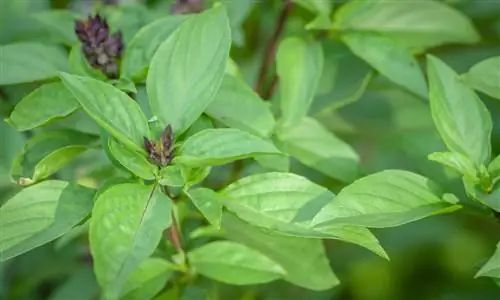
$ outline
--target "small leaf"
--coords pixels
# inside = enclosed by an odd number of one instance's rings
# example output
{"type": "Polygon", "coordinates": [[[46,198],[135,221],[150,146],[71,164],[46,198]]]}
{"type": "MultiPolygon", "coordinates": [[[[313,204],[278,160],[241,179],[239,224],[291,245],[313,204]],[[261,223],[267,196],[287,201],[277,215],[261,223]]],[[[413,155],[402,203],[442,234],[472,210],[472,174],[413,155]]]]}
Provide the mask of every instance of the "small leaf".
{"type": "Polygon", "coordinates": [[[162,42],[166,39],[189,17],[185,15],[173,15],[155,21],[147,25],[140,29],[127,46],[121,66],[121,75],[132,78],[136,82],[142,82],[146,77],[148,67],[156,51],[162,42]]]}
{"type": "Polygon", "coordinates": [[[279,235],[263,229],[249,225],[233,215],[229,213],[223,213],[222,223],[223,234],[229,239],[249,247],[261,253],[277,263],[286,271],[285,280],[301,287],[317,291],[330,289],[339,284],[339,280],[332,271],[327,257],[321,241],[302,238],[279,235]]]}
{"type": "Polygon", "coordinates": [[[422,71],[416,59],[405,49],[399,46],[389,38],[380,35],[361,33],[349,33],[342,36],[342,40],[346,43],[353,53],[364,60],[384,76],[395,83],[403,87],[409,91],[423,98],[427,98],[428,94],[425,79],[422,71]]]}
{"type": "Polygon", "coordinates": [[[430,92],[429,96],[432,116],[435,124],[442,139],[451,152],[457,152],[469,158],[477,165],[486,164],[489,162],[491,153],[491,145],[490,138],[492,130],[492,122],[490,114],[486,107],[476,94],[461,81],[458,76],[450,67],[434,56],[428,55],[427,59],[428,63],[428,68],[430,92]]]}
{"type": "Polygon", "coordinates": [[[316,91],[323,69],[323,51],[320,43],[307,41],[296,37],[286,39],[280,43],[277,54],[277,72],[280,79],[280,98],[282,118],[281,122],[284,127],[288,126],[292,126],[306,116],[316,91]]]}
{"type": "Polygon", "coordinates": [[[454,170],[460,174],[467,177],[474,183],[478,182],[477,169],[475,165],[471,160],[459,153],[451,152],[435,152],[428,156],[429,160],[435,161],[454,170]]]}
{"type": "Polygon", "coordinates": [[[330,30],[332,26],[332,21],[331,23],[330,17],[332,9],[332,2],[328,1],[320,0],[294,0],[292,1],[302,6],[312,12],[317,14],[317,17],[312,21],[306,25],[306,29],[330,30]]]}
{"type": "Polygon", "coordinates": [[[466,73],[464,77],[467,83],[474,89],[484,93],[494,98],[500,99],[500,87],[498,83],[500,80],[500,57],[491,57],[476,64],[466,73]]]}
{"type": "Polygon", "coordinates": [[[341,140],[322,126],[319,122],[311,118],[304,118],[300,123],[290,127],[284,128],[276,134],[281,143],[279,146],[282,151],[294,157],[304,164],[330,177],[346,182],[350,182],[357,178],[358,173],[359,157],[352,147],[341,140]]]}
{"type": "Polygon", "coordinates": [[[500,155],[498,155],[498,156],[494,158],[488,166],[488,171],[493,181],[500,179],[500,155]]]}
{"type": "Polygon", "coordinates": [[[61,48],[51,45],[33,42],[22,42],[18,43],[0,46],[0,63],[2,70],[0,73],[0,85],[7,85],[25,83],[49,79],[57,77],[59,71],[67,71],[67,56],[61,48]]]}
{"type": "Polygon", "coordinates": [[[151,109],[165,125],[170,123],[176,134],[180,135],[203,113],[215,96],[222,82],[231,44],[229,22],[224,7],[220,6],[192,16],[185,21],[160,45],[151,62],[147,80],[147,87],[151,109]]]}
{"type": "Polygon", "coordinates": [[[216,241],[202,246],[189,252],[187,255],[190,262],[197,272],[207,277],[224,283],[238,285],[245,285],[265,283],[279,279],[285,275],[285,270],[278,264],[269,258],[257,251],[241,244],[229,241],[216,241]]]}
{"type": "Polygon", "coordinates": [[[437,214],[452,212],[462,207],[457,204],[458,200],[452,194],[445,194],[436,183],[420,175],[406,171],[398,170],[386,170],[363,177],[341,190],[332,204],[324,207],[315,217],[312,224],[315,228],[322,228],[337,224],[362,226],[378,228],[398,226],[437,214]]]}
{"type": "Polygon", "coordinates": [[[175,165],[171,165],[164,167],[160,170],[159,175],[159,183],[162,185],[167,186],[180,187],[184,185],[184,179],[182,175],[181,169],[179,166],[175,165]]]}
{"type": "Polygon", "coordinates": [[[58,149],[44,157],[39,161],[35,167],[32,179],[35,183],[50,176],[55,173],[68,163],[72,161],[77,157],[84,152],[90,148],[86,146],[76,145],[70,145],[58,149]]]}
{"type": "Polygon", "coordinates": [[[145,154],[146,152],[143,146],[144,137],[150,137],[148,123],[138,104],[123,92],[117,89],[110,84],[87,77],[83,77],[62,73],[61,78],[65,86],[70,90],[86,112],[102,127],[128,148],[145,154]]]}
{"type": "Polygon", "coordinates": [[[237,160],[253,156],[259,154],[280,154],[279,150],[272,144],[248,133],[235,129],[223,128],[225,129],[210,129],[204,130],[192,136],[183,143],[174,161],[187,166],[196,167],[222,165],[237,160]]]}
{"type": "Polygon", "coordinates": [[[52,120],[67,116],[76,110],[79,106],[79,104],[69,90],[65,88],[63,84],[59,83],[49,83],[41,86],[23,98],[16,106],[12,112],[8,121],[11,124],[19,131],[23,131],[35,128],[43,125],[52,120]]]}
{"type": "Polygon", "coordinates": [[[171,213],[172,205],[170,199],[154,187],[131,183],[125,183],[112,186],[101,194],[96,201],[92,214],[89,233],[91,251],[94,262],[94,270],[98,281],[103,290],[105,299],[117,299],[125,285],[127,277],[148,257],[154,252],[163,235],[163,231],[172,224],[171,213]]]}
{"type": "Polygon", "coordinates": [[[212,167],[202,167],[192,168],[184,166],[180,166],[183,179],[185,183],[185,188],[186,190],[195,185],[203,181],[210,173],[212,169],[212,167]]]}
{"type": "Polygon", "coordinates": [[[69,56],[69,65],[70,73],[77,75],[90,77],[104,81],[108,78],[99,70],[92,67],[88,62],[82,51],[82,43],[77,43],[79,44],[74,45],[71,50],[69,56]]]}
{"type": "Polygon", "coordinates": [[[206,110],[207,115],[230,127],[237,128],[258,136],[265,137],[269,136],[274,129],[275,121],[270,109],[252,89],[241,80],[229,75],[225,75],[221,86],[215,98],[211,103],[206,110]]]}
{"type": "Polygon", "coordinates": [[[221,195],[210,189],[204,188],[196,188],[198,189],[193,189],[186,192],[189,197],[193,203],[207,220],[213,225],[218,228],[220,228],[220,226],[222,215],[222,207],[224,198],[221,195]]]}
{"type": "Polygon", "coordinates": [[[471,20],[464,14],[442,2],[436,1],[378,1],[352,0],[339,8],[335,15],[335,21],[334,28],[341,31],[349,31],[378,33],[386,36],[394,40],[399,44],[412,48],[423,49],[451,43],[463,43],[468,44],[478,42],[480,37],[475,29],[471,20]]]}
{"type": "Polygon", "coordinates": [[[127,279],[123,293],[120,299],[125,300],[135,300],[152,299],[164,287],[166,283],[173,275],[173,265],[169,262],[163,259],[153,257],[147,259],[135,270],[131,274],[127,279]]]}
{"type": "Polygon", "coordinates": [[[478,272],[475,276],[475,278],[487,276],[487,277],[500,278],[500,243],[497,243],[497,248],[494,254],[493,255],[487,262],[478,272]]]}
{"type": "Polygon", "coordinates": [[[5,261],[54,240],[69,231],[86,217],[92,208],[93,202],[94,190],[62,181],[51,180],[53,181],[45,181],[22,190],[0,207],[0,248],[0,261],[5,261]]]}
{"type": "Polygon", "coordinates": [[[110,83],[118,89],[122,91],[127,93],[131,93],[136,94],[137,92],[136,86],[135,85],[133,81],[127,77],[123,77],[122,75],[122,77],[116,80],[110,80],[110,83]]]}
{"type": "Polygon", "coordinates": [[[144,154],[136,152],[125,147],[112,138],[108,139],[108,144],[110,152],[113,156],[121,165],[134,174],[139,177],[143,179],[150,180],[154,180],[158,171],[158,167],[151,163],[144,154]]]}

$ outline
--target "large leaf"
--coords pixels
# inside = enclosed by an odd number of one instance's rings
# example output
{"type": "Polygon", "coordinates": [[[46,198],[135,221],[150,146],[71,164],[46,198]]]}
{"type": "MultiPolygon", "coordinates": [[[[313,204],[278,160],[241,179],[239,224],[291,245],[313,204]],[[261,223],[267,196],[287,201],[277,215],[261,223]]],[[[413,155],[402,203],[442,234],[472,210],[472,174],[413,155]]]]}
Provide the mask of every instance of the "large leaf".
{"type": "Polygon", "coordinates": [[[338,279],[332,271],[321,241],[302,238],[279,235],[266,230],[249,225],[233,215],[229,213],[223,213],[222,224],[223,234],[231,240],[238,242],[256,250],[276,262],[286,271],[285,280],[301,287],[314,290],[327,290],[340,283],[338,279]]]}
{"type": "Polygon", "coordinates": [[[127,46],[121,66],[121,75],[127,77],[134,79],[137,82],[142,81],[145,79],[149,65],[156,51],[161,43],[168,37],[186,20],[187,16],[185,15],[176,15],[174,16],[169,16],[155,21],[141,28],[127,46]]]}
{"type": "Polygon", "coordinates": [[[270,109],[254,91],[245,83],[241,80],[235,77],[226,74],[220,88],[212,103],[206,108],[206,114],[228,126],[240,129],[259,136],[264,137],[269,136],[274,129],[275,121],[270,109]]]}
{"type": "Polygon", "coordinates": [[[380,228],[397,226],[418,220],[433,215],[455,211],[460,208],[458,201],[453,195],[444,193],[438,185],[429,179],[415,173],[399,170],[387,170],[372,174],[358,180],[341,190],[333,203],[322,208],[320,212],[316,215],[312,223],[315,228],[326,228],[330,225],[337,224],[353,225],[380,228]]]}
{"type": "Polygon", "coordinates": [[[437,1],[385,1],[351,0],[336,12],[334,27],[339,30],[348,31],[377,32],[389,37],[401,44],[409,47],[426,48],[449,43],[475,43],[480,39],[472,23],[464,14],[441,2],[437,1]]]}
{"type": "Polygon", "coordinates": [[[173,160],[177,162],[188,166],[195,167],[221,165],[240,159],[254,156],[260,154],[280,154],[279,150],[272,144],[258,137],[237,129],[223,128],[225,129],[206,129],[192,136],[185,141],[180,148],[178,154],[173,160]]]}
{"type": "Polygon", "coordinates": [[[323,66],[323,51],[320,43],[307,41],[296,37],[286,39],[280,43],[277,54],[277,70],[280,80],[280,98],[282,118],[281,122],[283,126],[292,126],[306,116],[316,91],[322,74],[323,66]]]}
{"type": "Polygon", "coordinates": [[[485,276],[490,277],[496,278],[500,278],[500,243],[497,243],[497,248],[495,252],[492,257],[488,260],[478,272],[475,277],[485,276]]]}
{"type": "Polygon", "coordinates": [[[40,126],[54,119],[64,117],[75,111],[80,106],[69,90],[65,88],[63,84],[59,83],[51,83],[42,86],[36,89],[21,100],[12,112],[8,121],[11,124],[18,130],[21,131],[32,129],[40,126]]]}
{"type": "Polygon", "coordinates": [[[151,299],[162,289],[173,274],[173,265],[167,261],[163,259],[153,257],[145,260],[127,279],[123,293],[120,299],[125,300],[134,300],[151,299]]]}
{"type": "Polygon", "coordinates": [[[0,46],[0,63],[1,67],[0,78],[0,85],[6,85],[32,82],[57,77],[59,71],[66,71],[68,67],[67,62],[67,56],[61,48],[55,46],[32,42],[23,42],[14,44],[0,46]]]}
{"type": "Polygon", "coordinates": [[[389,38],[377,34],[357,33],[349,33],[342,36],[342,39],[356,55],[364,60],[380,73],[395,83],[400,85],[408,90],[421,97],[427,98],[428,94],[424,76],[416,59],[405,49],[399,46],[389,38]]]}
{"type": "Polygon", "coordinates": [[[170,123],[176,134],[181,134],[200,116],[214,98],[222,82],[231,44],[229,23],[224,6],[220,6],[191,17],[181,24],[177,30],[162,43],[153,57],[150,67],[147,80],[147,87],[151,109],[165,125],[170,123]]]}
{"type": "Polygon", "coordinates": [[[138,104],[125,93],[119,90],[107,83],[87,77],[83,77],[62,73],[61,77],[64,84],[73,94],[87,113],[103,128],[130,149],[145,153],[144,144],[144,137],[150,137],[148,123],[138,104]]]}
{"type": "Polygon", "coordinates": [[[4,261],[24,253],[58,238],[80,222],[92,210],[94,190],[62,181],[45,181],[22,190],[3,205],[0,209],[0,250],[0,261],[4,261]]]}
{"type": "Polygon", "coordinates": [[[278,132],[277,136],[281,143],[279,148],[284,152],[294,157],[304,164],[330,177],[346,182],[350,182],[357,178],[358,173],[359,157],[352,147],[341,140],[322,126],[319,122],[311,118],[304,118],[301,122],[293,126],[283,129],[278,132]]]}
{"type": "Polygon", "coordinates": [[[229,210],[237,214],[240,218],[253,225],[267,228],[284,235],[312,238],[325,238],[336,239],[360,245],[383,257],[387,256],[375,237],[366,228],[351,226],[338,226],[329,228],[325,230],[317,230],[312,226],[312,222],[318,212],[324,207],[331,206],[335,196],[327,189],[315,184],[304,177],[290,173],[278,173],[273,172],[249,176],[234,182],[222,191],[221,199],[229,210]]]}
{"type": "Polygon", "coordinates": [[[146,258],[152,254],[160,241],[164,229],[171,225],[171,211],[172,207],[171,200],[154,187],[131,183],[126,183],[113,186],[100,194],[93,209],[89,232],[91,252],[94,260],[94,269],[99,283],[104,291],[105,299],[117,299],[121,292],[128,277],[146,258]]]}
{"type": "Polygon", "coordinates": [[[482,61],[473,66],[465,75],[465,79],[467,83],[473,88],[490,96],[495,98],[500,99],[500,57],[493,57],[482,61]]]}
{"type": "Polygon", "coordinates": [[[157,176],[159,170],[157,166],[151,163],[148,159],[145,154],[139,153],[132,150],[128,149],[114,139],[109,137],[108,142],[109,151],[113,156],[121,165],[134,174],[139,177],[148,180],[154,180],[157,176]]]}
{"type": "Polygon", "coordinates": [[[194,267],[196,271],[205,276],[225,283],[237,285],[245,285],[265,283],[281,278],[286,274],[284,269],[274,261],[257,251],[241,244],[229,241],[217,241],[202,246],[191,251],[187,254],[190,264],[194,267]]]}
{"type": "Polygon", "coordinates": [[[448,66],[436,57],[429,55],[427,59],[428,61],[428,71],[430,91],[429,95],[431,107],[431,111],[434,122],[442,139],[450,151],[459,153],[464,155],[477,164],[486,164],[489,162],[491,153],[491,145],[490,138],[492,130],[492,122],[490,114],[485,105],[474,92],[461,81],[456,73],[448,66]]]}

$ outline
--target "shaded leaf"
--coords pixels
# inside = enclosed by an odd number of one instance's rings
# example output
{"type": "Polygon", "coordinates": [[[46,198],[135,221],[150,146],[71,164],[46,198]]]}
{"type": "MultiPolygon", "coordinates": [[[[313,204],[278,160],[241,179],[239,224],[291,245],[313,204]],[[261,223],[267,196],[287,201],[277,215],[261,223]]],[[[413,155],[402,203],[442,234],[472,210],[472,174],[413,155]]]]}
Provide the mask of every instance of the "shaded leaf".
{"type": "Polygon", "coordinates": [[[154,180],[158,171],[158,167],[150,162],[147,158],[145,154],[136,152],[125,147],[114,139],[109,137],[108,142],[109,151],[113,156],[121,165],[134,174],[139,177],[143,179],[150,180],[154,180]]]}
{"type": "Polygon", "coordinates": [[[126,282],[124,290],[120,299],[127,300],[135,300],[152,299],[164,287],[166,283],[173,275],[173,267],[171,263],[163,259],[152,257],[146,259],[144,262],[140,264],[138,268],[131,273],[126,282]]]}
{"type": "Polygon", "coordinates": [[[499,243],[495,252],[491,258],[482,267],[477,273],[475,276],[476,278],[484,276],[496,278],[500,278],[500,243],[499,243]]]}
{"type": "Polygon", "coordinates": [[[470,69],[464,76],[466,83],[470,85],[474,89],[484,93],[494,98],[500,99],[500,87],[498,83],[500,82],[500,57],[491,57],[476,64],[470,68],[470,69]]]}
{"type": "Polygon", "coordinates": [[[220,228],[220,226],[222,215],[222,209],[224,197],[212,190],[207,188],[195,188],[197,189],[192,189],[186,192],[189,197],[193,203],[207,220],[213,225],[218,228],[220,228]]]}
{"type": "Polygon", "coordinates": [[[184,185],[184,179],[182,175],[181,169],[179,166],[175,165],[171,165],[164,167],[160,170],[159,175],[159,182],[161,185],[168,186],[180,187],[184,185]]]}

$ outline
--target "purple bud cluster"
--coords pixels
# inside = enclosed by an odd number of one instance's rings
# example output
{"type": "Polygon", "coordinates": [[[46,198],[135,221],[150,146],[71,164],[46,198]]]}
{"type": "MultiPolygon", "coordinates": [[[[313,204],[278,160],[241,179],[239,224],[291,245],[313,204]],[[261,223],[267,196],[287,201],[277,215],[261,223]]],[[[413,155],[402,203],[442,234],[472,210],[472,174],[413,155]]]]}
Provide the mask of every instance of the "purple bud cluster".
{"type": "Polygon", "coordinates": [[[174,14],[182,14],[199,13],[203,11],[204,7],[203,0],[177,0],[172,4],[171,9],[171,13],[174,14]]]}
{"type": "Polygon", "coordinates": [[[173,158],[174,154],[173,148],[174,144],[174,140],[172,128],[169,124],[165,129],[162,134],[159,142],[152,141],[145,137],[144,138],[144,145],[147,152],[148,152],[149,160],[153,163],[159,166],[165,166],[169,164],[173,158]]]}
{"type": "Polygon", "coordinates": [[[122,33],[120,31],[111,35],[107,21],[98,14],[93,17],[89,16],[86,20],[78,20],[75,24],[75,32],[82,44],[82,50],[87,60],[92,67],[100,70],[109,78],[117,78],[119,75],[119,64],[124,48],[122,37],[122,33]]]}

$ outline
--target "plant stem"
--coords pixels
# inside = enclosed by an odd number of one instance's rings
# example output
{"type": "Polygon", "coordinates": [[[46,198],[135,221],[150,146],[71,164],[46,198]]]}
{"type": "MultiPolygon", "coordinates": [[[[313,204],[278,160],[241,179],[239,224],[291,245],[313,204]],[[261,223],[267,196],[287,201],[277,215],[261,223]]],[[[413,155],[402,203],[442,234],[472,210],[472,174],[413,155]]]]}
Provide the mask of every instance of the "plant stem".
{"type": "MultiPolygon", "coordinates": [[[[177,251],[177,252],[181,253],[185,253],[184,252],[182,245],[182,239],[181,234],[177,225],[177,221],[173,210],[171,214],[172,220],[172,226],[165,230],[165,235],[169,240],[177,251]]],[[[171,198],[174,203],[175,199],[166,186],[161,186],[161,188],[162,192],[170,198],[171,198]]]]}
{"type": "Polygon", "coordinates": [[[263,62],[262,62],[255,90],[264,100],[268,100],[274,90],[274,87],[278,79],[273,79],[273,83],[269,89],[265,93],[264,86],[268,69],[274,64],[278,43],[280,38],[283,32],[286,21],[290,14],[293,7],[293,4],[291,0],[283,0],[284,4],[280,13],[279,17],[278,22],[273,35],[266,48],[263,62]]]}

